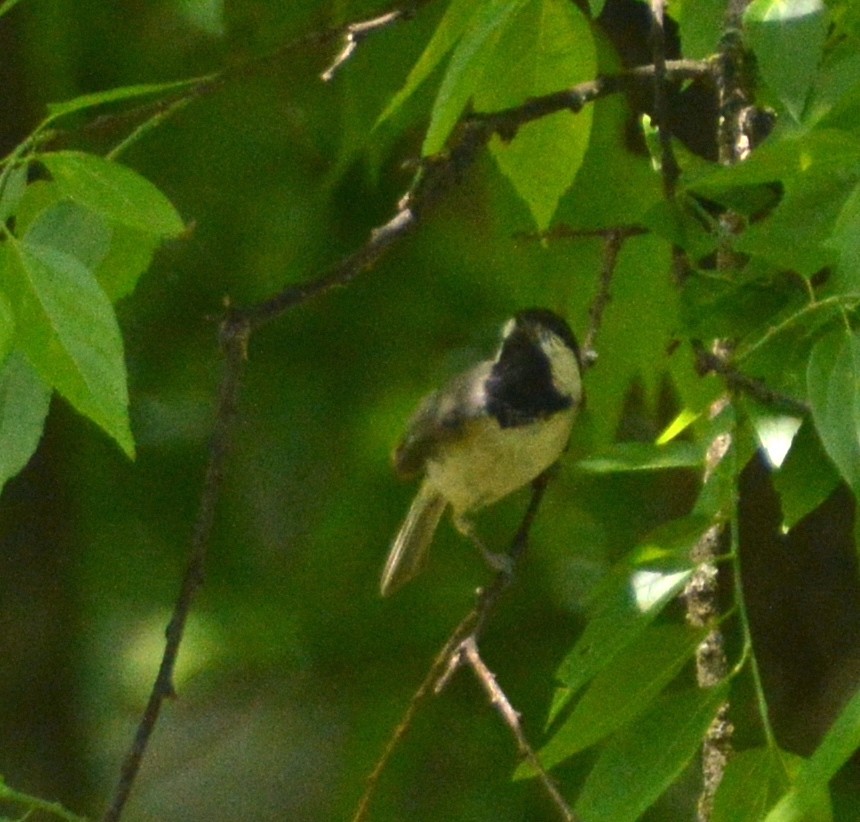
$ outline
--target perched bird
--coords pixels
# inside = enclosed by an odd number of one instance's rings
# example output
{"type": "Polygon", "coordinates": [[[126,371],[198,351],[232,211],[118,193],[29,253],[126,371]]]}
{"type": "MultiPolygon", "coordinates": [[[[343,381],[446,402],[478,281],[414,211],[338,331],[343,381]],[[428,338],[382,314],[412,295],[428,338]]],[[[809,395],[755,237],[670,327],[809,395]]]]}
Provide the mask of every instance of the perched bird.
{"type": "Polygon", "coordinates": [[[520,311],[503,326],[501,344],[494,359],[483,361],[452,379],[446,386],[422,400],[393,455],[394,471],[404,479],[423,475],[422,483],[392,544],[381,578],[381,593],[388,596],[420,572],[444,509],[450,504],[455,527],[474,542],[494,567],[501,567],[500,557],[485,550],[466,515],[497,501],[533,480],[560,457],[567,445],[575,416],[582,402],[581,361],[578,345],[567,322],[548,309],[535,308],[520,311]]]}

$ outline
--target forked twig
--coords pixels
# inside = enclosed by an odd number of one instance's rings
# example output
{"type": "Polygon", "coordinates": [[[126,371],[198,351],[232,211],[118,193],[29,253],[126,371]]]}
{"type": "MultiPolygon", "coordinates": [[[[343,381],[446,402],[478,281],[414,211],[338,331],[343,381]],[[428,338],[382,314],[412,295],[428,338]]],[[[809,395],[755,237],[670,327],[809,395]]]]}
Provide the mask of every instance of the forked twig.
{"type": "Polygon", "coordinates": [[[363,40],[372,34],[388,27],[411,16],[412,12],[404,9],[395,9],[375,18],[350,24],[346,28],[344,32],[345,43],[341,52],[337,55],[332,63],[320,76],[324,82],[329,82],[340,67],[348,61],[363,40]]]}
{"type": "MultiPolygon", "coordinates": [[[[487,587],[479,589],[474,606],[458,624],[435,657],[426,675],[412,697],[408,706],[367,779],[365,789],[352,818],[352,822],[363,822],[367,817],[373,797],[382,775],[396,750],[408,731],[420,708],[430,696],[440,693],[448,683],[456,668],[451,662],[455,659],[463,642],[471,637],[475,643],[481,635],[488,618],[495,608],[500,598],[512,581],[509,571],[499,571],[487,587]]],[[[530,501],[508,553],[513,569],[526,550],[529,535],[548,483],[548,474],[544,473],[534,481],[530,501]]]]}

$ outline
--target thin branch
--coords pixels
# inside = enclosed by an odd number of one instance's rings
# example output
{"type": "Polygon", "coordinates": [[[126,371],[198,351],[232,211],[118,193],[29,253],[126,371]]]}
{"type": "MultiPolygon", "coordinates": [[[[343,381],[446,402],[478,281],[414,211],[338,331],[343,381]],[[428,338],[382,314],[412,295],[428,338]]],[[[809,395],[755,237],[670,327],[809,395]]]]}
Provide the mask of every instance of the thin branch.
{"type": "Polygon", "coordinates": [[[347,62],[356,50],[361,42],[372,34],[387,28],[400,21],[410,19],[414,14],[416,2],[410,9],[401,8],[390,11],[375,18],[357,22],[347,25],[343,34],[345,43],[341,52],[337,55],[332,63],[320,76],[324,82],[329,82],[340,67],[347,62]]]}
{"type": "Polygon", "coordinates": [[[624,238],[651,233],[649,228],[639,225],[617,226],[610,228],[575,228],[563,223],[557,223],[545,231],[539,232],[521,232],[514,234],[514,239],[529,241],[546,241],[560,239],[607,238],[613,235],[620,235],[624,238]]]}
{"type": "MultiPolygon", "coordinates": [[[[491,113],[474,113],[466,117],[451,139],[447,152],[423,160],[412,186],[399,202],[397,212],[387,223],[373,230],[366,244],[338,263],[324,275],[287,288],[270,298],[246,309],[242,313],[249,321],[253,330],[275,319],[294,306],[347,284],[378,261],[393,243],[408,234],[416,227],[421,212],[457,181],[494,134],[511,140],[521,126],[562,110],[581,111],[586,104],[652,78],[654,74],[653,66],[641,66],[622,73],[579,84],[569,89],[530,99],[521,105],[491,113]]],[[[707,61],[678,60],[666,62],[667,77],[677,79],[703,76],[711,72],[711,64],[707,61]]]]}
{"type": "Polygon", "coordinates": [[[543,788],[561,817],[566,822],[577,822],[577,818],[559,791],[557,786],[547,773],[534,750],[526,738],[521,725],[519,712],[515,710],[494,676],[481,658],[474,636],[470,635],[459,646],[456,656],[460,663],[469,665],[496,710],[515,738],[520,754],[534,769],[543,788]]]}
{"type": "Polygon", "coordinates": [[[586,366],[593,364],[596,360],[594,345],[601,326],[604,312],[606,307],[611,300],[611,286],[619,254],[624,241],[627,237],[635,235],[633,231],[622,229],[608,231],[604,236],[604,249],[599,289],[589,308],[589,327],[583,343],[583,359],[586,366]]]}
{"type": "Polygon", "coordinates": [[[671,131],[669,125],[669,105],[667,89],[667,69],[664,22],[665,0],[651,0],[652,23],[651,30],[651,42],[654,73],[654,103],[655,121],[657,125],[661,159],[661,170],[665,198],[674,200],[676,184],[681,172],[672,146],[671,131]]]}
{"type": "MultiPolygon", "coordinates": [[[[563,110],[579,113],[585,105],[605,96],[627,90],[655,77],[656,72],[654,65],[641,65],[614,75],[602,76],[561,91],[529,99],[521,105],[491,113],[473,113],[470,119],[486,121],[503,140],[511,140],[522,125],[563,110]]],[[[674,60],[665,62],[665,80],[691,79],[712,75],[713,64],[706,60],[674,60]]]]}
{"type": "MultiPolygon", "coordinates": [[[[474,606],[458,624],[435,657],[426,675],[412,697],[408,706],[367,779],[365,790],[352,817],[352,822],[363,822],[367,817],[375,793],[385,769],[408,731],[420,708],[429,697],[440,692],[446,686],[456,667],[454,661],[463,642],[470,636],[476,641],[482,633],[487,620],[501,596],[510,584],[512,576],[506,571],[499,571],[487,587],[479,589],[474,606]]],[[[530,501],[508,553],[511,560],[511,568],[515,568],[527,548],[529,534],[547,486],[549,476],[547,471],[534,481],[530,501]]]]}
{"type": "Polygon", "coordinates": [[[102,822],[117,822],[121,817],[161,710],[164,700],[175,695],[173,679],[175,665],[187,620],[194,597],[202,583],[215,513],[223,484],[225,463],[229,452],[249,329],[246,322],[233,316],[229,308],[221,332],[225,359],[207,465],[198,513],[195,521],[187,565],[171,619],[166,630],[166,644],[158,673],[132,743],[123,763],[119,780],[110,805],[102,822]]]}
{"type": "Polygon", "coordinates": [[[769,388],[762,380],[745,374],[729,361],[721,350],[707,350],[700,340],[693,340],[692,343],[696,359],[696,371],[703,376],[709,373],[721,375],[731,391],[746,394],[765,405],[803,416],[807,415],[810,410],[808,405],[802,401],[769,388]]]}

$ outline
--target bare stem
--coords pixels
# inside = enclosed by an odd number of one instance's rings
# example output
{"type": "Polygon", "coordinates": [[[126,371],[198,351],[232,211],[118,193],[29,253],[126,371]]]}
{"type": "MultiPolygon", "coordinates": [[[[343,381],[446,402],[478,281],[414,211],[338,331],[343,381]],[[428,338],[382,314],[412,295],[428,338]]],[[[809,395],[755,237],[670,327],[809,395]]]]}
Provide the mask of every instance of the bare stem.
{"type": "Polygon", "coordinates": [[[230,447],[231,437],[244,362],[248,328],[244,321],[235,321],[229,310],[222,328],[222,336],[225,361],[219,389],[217,409],[200,503],[193,531],[187,565],[171,619],[166,630],[166,643],[159,669],[145,710],[139,722],[135,737],[122,765],[120,777],[111,803],[102,822],[116,822],[122,815],[164,701],[175,694],[173,679],[175,664],[194,596],[202,583],[215,512],[223,484],[224,471],[230,447]]]}

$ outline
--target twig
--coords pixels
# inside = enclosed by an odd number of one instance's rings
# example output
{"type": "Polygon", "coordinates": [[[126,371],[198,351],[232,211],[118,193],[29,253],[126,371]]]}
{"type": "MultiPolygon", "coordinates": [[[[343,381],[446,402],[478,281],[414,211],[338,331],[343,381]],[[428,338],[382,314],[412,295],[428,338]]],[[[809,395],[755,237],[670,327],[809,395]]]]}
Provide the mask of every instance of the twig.
{"type": "Polygon", "coordinates": [[[700,340],[693,340],[692,344],[696,358],[696,370],[701,375],[715,373],[724,378],[730,390],[748,395],[765,405],[785,410],[791,413],[806,416],[810,410],[808,405],[802,401],[769,388],[761,379],[752,377],[738,370],[724,355],[721,350],[707,350],[700,340]]]}
{"type": "Polygon", "coordinates": [[[414,8],[409,9],[396,9],[372,19],[357,22],[347,25],[343,35],[345,42],[343,49],[335,58],[332,63],[320,76],[324,82],[329,82],[340,67],[347,62],[362,41],[373,33],[389,27],[395,23],[410,18],[414,13],[414,8]]]}
{"type": "Polygon", "coordinates": [[[540,232],[519,232],[513,235],[514,239],[528,241],[538,240],[543,241],[560,239],[607,238],[612,235],[619,235],[626,239],[627,237],[638,236],[649,233],[650,229],[640,225],[616,226],[609,228],[575,228],[563,223],[557,223],[547,230],[540,232]]]}
{"type": "Polygon", "coordinates": [[[102,822],[117,822],[122,814],[165,699],[175,695],[173,674],[186,623],[195,594],[203,582],[205,562],[210,540],[216,507],[223,483],[224,469],[229,450],[249,330],[246,322],[233,316],[229,308],[221,331],[225,360],[219,391],[214,426],[200,504],[193,531],[188,562],[171,619],[166,630],[166,645],[155,682],[131,746],[122,765],[121,774],[110,805],[102,822]]]}
{"type": "MultiPolygon", "coordinates": [[[[620,92],[654,78],[656,73],[654,65],[643,65],[609,76],[602,76],[561,91],[529,99],[522,105],[491,113],[473,113],[471,119],[487,121],[503,140],[511,140],[522,125],[562,110],[568,110],[576,114],[587,104],[607,95],[620,92]]],[[[674,60],[665,62],[664,75],[666,80],[691,79],[710,75],[713,71],[712,62],[705,60],[674,60]]]]}
{"type": "MultiPolygon", "coordinates": [[[[474,606],[458,624],[435,657],[426,675],[412,697],[408,706],[367,779],[365,790],[352,817],[352,822],[362,822],[367,818],[372,800],[381,777],[400,743],[408,731],[419,709],[430,696],[443,690],[456,668],[454,661],[461,645],[467,637],[479,638],[489,617],[501,596],[510,584],[511,578],[507,571],[499,571],[487,587],[479,589],[474,606]]],[[[534,481],[530,501],[508,553],[511,560],[511,567],[515,567],[527,548],[528,536],[548,484],[548,475],[546,471],[534,481]]]]}
{"type": "Polygon", "coordinates": [[[664,20],[665,0],[651,0],[652,23],[651,28],[651,43],[654,72],[654,109],[661,155],[661,170],[665,197],[670,200],[674,198],[676,184],[681,172],[671,143],[671,131],[669,127],[669,106],[667,92],[667,66],[665,44],[664,20]]]}
{"type": "Polygon", "coordinates": [[[589,366],[596,361],[596,353],[594,349],[595,340],[602,324],[602,318],[606,307],[611,299],[611,286],[619,253],[625,239],[635,234],[629,230],[619,229],[608,231],[604,236],[604,249],[599,289],[589,308],[589,327],[583,343],[583,358],[585,366],[589,366]]]}
{"type": "MultiPolygon", "coordinates": [[[[294,306],[343,286],[377,262],[393,242],[402,238],[415,228],[423,210],[434,203],[439,195],[460,179],[463,173],[494,134],[510,140],[521,126],[561,110],[580,111],[586,104],[652,78],[655,70],[650,66],[640,66],[629,71],[583,83],[566,90],[531,99],[519,106],[491,113],[473,113],[466,118],[453,136],[447,153],[423,160],[412,186],[400,201],[395,215],[386,223],[373,231],[365,245],[336,265],[324,275],[287,288],[273,297],[243,311],[253,330],[275,319],[294,306]]],[[[666,62],[667,77],[684,78],[703,76],[711,71],[711,64],[706,61],[679,60],[666,62]]],[[[627,233],[639,233],[634,229],[627,233]]]]}
{"type": "Polygon", "coordinates": [[[515,738],[520,754],[534,769],[543,788],[552,801],[561,818],[568,822],[576,822],[577,818],[542,765],[536,753],[526,738],[521,725],[519,712],[515,710],[493,674],[486,665],[480,655],[474,635],[465,638],[454,654],[460,663],[469,665],[496,710],[515,738]]]}

